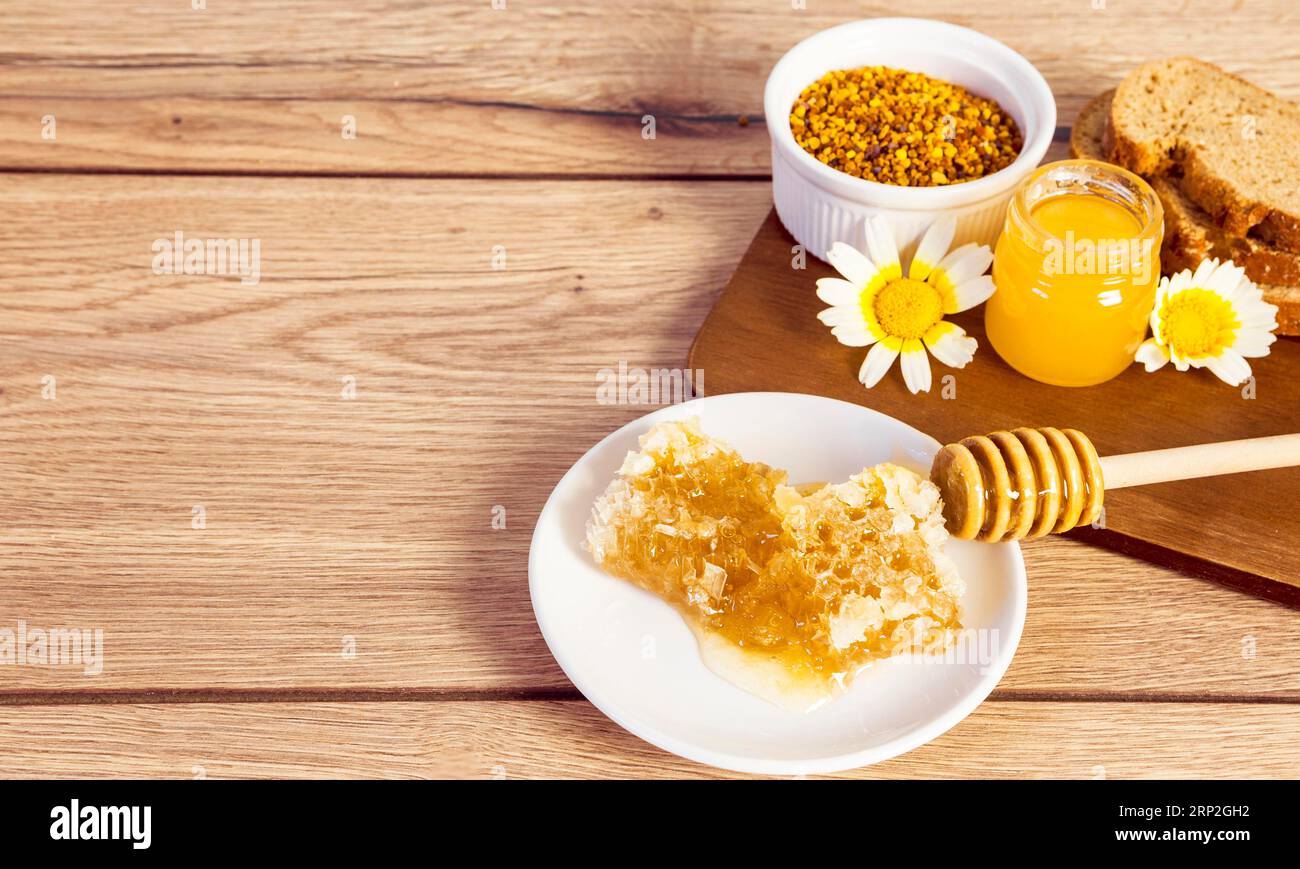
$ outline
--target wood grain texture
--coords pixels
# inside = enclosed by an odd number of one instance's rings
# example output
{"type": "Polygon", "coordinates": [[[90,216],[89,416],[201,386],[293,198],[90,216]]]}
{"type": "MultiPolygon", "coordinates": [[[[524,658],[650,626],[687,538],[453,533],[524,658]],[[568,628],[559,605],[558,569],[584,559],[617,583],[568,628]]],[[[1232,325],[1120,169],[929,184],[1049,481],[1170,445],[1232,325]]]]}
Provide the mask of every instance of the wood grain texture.
{"type": "Polygon", "coordinates": [[[643,138],[642,113],[565,110],[494,104],[466,105],[440,101],[361,99],[268,100],[254,99],[20,97],[0,100],[0,168],[39,171],[136,171],[178,173],[309,174],[439,177],[468,175],[498,177],[613,176],[617,177],[712,176],[763,178],[769,174],[769,140],[761,119],[743,124],[736,118],[699,118],[656,114],[655,139],[643,138]],[[54,117],[56,139],[42,138],[42,118],[54,117]],[[351,123],[356,137],[343,137],[344,123],[351,123]]]}
{"type": "MultiPolygon", "coordinates": [[[[0,708],[0,728],[17,735],[0,755],[0,778],[40,774],[52,777],[256,778],[261,777],[328,778],[720,778],[732,775],[669,755],[625,732],[584,701],[565,702],[311,703],[136,705],[0,708]]],[[[1291,742],[1300,722],[1300,707],[1293,705],[1133,704],[1129,703],[987,702],[947,734],[899,758],[833,777],[872,779],[918,778],[1286,778],[1300,774],[1291,742]]]]}
{"type": "MultiPolygon", "coordinates": [[[[23,176],[4,179],[0,200],[32,221],[6,228],[0,252],[10,267],[0,282],[3,406],[0,452],[9,494],[0,504],[10,619],[104,628],[122,655],[106,665],[105,686],[500,685],[541,673],[553,685],[563,680],[535,631],[523,569],[533,520],[551,486],[587,446],[646,409],[596,403],[597,372],[620,363],[674,367],[762,206],[761,190],[738,204],[734,185],[495,184],[380,181],[23,176]],[[180,229],[194,236],[259,237],[263,254],[261,283],[245,287],[234,277],[153,275],[151,244],[180,229]],[[507,528],[491,528],[495,506],[506,509],[507,528]],[[356,638],[357,658],[342,658],[344,637],[356,638]],[[41,398],[46,375],[57,383],[56,400],[41,398]],[[342,399],[345,377],[355,378],[356,400],[342,399]],[[191,528],[194,507],[204,507],[206,528],[191,528]],[[498,245],[507,267],[491,267],[498,245]]],[[[86,687],[76,674],[11,668],[0,672],[7,685],[86,687]]]]}
{"type": "MultiPolygon", "coordinates": [[[[721,183],[508,182],[310,179],[12,176],[0,183],[0,204],[11,217],[0,239],[0,343],[0,456],[8,491],[0,503],[0,562],[6,566],[6,622],[104,629],[104,672],[90,679],[81,667],[0,667],[0,691],[407,691],[524,690],[568,687],[536,630],[526,594],[526,554],[533,522],[555,481],[588,446],[647,408],[596,404],[596,374],[607,365],[676,366],[769,201],[765,185],[721,183]],[[261,238],[262,281],[247,288],[231,277],[153,275],[151,243],[180,229],[192,235],[261,238]],[[491,530],[493,506],[507,509],[507,529],[491,530]],[[344,376],[356,377],[357,399],[340,398],[344,376]],[[505,246],[507,268],[490,268],[496,244],[505,246]],[[44,376],[55,377],[55,400],[41,398],[44,376]],[[204,507],[206,528],[191,528],[195,505],[204,507]],[[343,657],[345,636],[355,639],[356,657],[343,657]]],[[[1294,613],[1077,543],[1053,539],[1027,547],[1033,601],[1021,649],[1001,687],[1014,692],[1300,697],[1300,624],[1294,613]]],[[[704,384],[725,383],[732,372],[709,368],[704,384]]]]}
{"type": "MultiPolygon", "coordinates": [[[[555,481],[591,443],[648,409],[595,402],[596,373],[605,366],[675,367],[771,203],[768,185],[706,179],[764,179],[769,163],[760,92],[770,65],[801,37],[853,18],[899,14],[887,4],[818,0],[805,10],[738,0],[667,0],[638,4],[510,1],[504,13],[477,2],[231,0],[194,11],[186,1],[12,0],[0,29],[0,167],[30,174],[0,175],[0,575],[0,627],[103,629],[104,672],[88,677],[82,667],[0,666],[1,776],[671,777],[720,775],[639,742],[578,698],[538,635],[527,598],[526,554],[533,523],[555,481]],[[262,279],[153,274],[151,243],[174,234],[261,240],[262,279]],[[641,138],[643,115],[656,117],[656,139],[641,138]],[[493,507],[507,509],[507,528],[492,530],[493,507]],[[344,115],[356,118],[357,139],[341,136],[344,115]],[[44,116],[55,116],[56,139],[41,138],[44,116]],[[356,399],[342,398],[342,378],[355,377],[356,399]]],[[[1026,547],[1032,599],[1019,653],[992,699],[939,741],[855,776],[1296,776],[1300,625],[1294,612],[1073,540],[1045,540],[1026,547]]],[[[1285,1],[1112,0],[1099,12],[1074,0],[1036,0],[1000,16],[956,0],[927,0],[907,12],[973,26],[1025,53],[1050,81],[1065,125],[1088,98],[1152,55],[1194,53],[1292,98],[1300,98],[1296,13],[1285,1]]]]}
{"type": "MultiPolygon", "coordinates": [[[[655,3],[511,2],[501,11],[484,2],[372,0],[326,5],[306,0],[246,0],[195,10],[187,3],[16,0],[6,5],[0,69],[0,168],[428,174],[594,173],[620,175],[765,173],[769,157],[761,103],[763,81],[775,61],[798,40],[824,28],[859,18],[900,14],[888,3],[822,0],[799,10],[784,2],[665,0],[655,3]],[[641,139],[641,119],[651,113],[658,123],[655,141],[641,139]],[[340,137],[343,115],[357,118],[358,139],[340,137]],[[41,118],[56,116],[58,138],[41,139],[41,118]]],[[[1015,15],[996,15],[962,0],[926,0],[906,13],[945,20],[984,31],[1025,55],[1043,72],[1057,97],[1060,124],[1068,124],[1086,101],[1153,56],[1186,53],[1216,63],[1288,98],[1300,98],[1300,50],[1294,38],[1297,16],[1287,0],[1229,3],[1216,0],[1112,0],[1101,10],[1075,0],[1044,0],[1017,4],[1015,15]]]]}

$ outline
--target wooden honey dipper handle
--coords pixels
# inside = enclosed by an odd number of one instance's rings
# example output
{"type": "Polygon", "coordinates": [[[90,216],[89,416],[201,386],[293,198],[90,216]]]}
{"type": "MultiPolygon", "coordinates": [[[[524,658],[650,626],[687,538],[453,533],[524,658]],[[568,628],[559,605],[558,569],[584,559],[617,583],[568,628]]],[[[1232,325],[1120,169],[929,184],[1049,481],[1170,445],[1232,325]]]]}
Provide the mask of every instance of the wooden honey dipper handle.
{"type": "Polygon", "coordinates": [[[930,475],[941,491],[948,530],[955,537],[993,542],[1043,536],[1095,522],[1101,513],[1104,490],[1232,473],[1300,465],[1300,433],[1168,449],[1099,458],[1089,439],[1074,429],[1020,428],[970,438],[942,447],[936,455],[930,475]]]}
{"type": "Polygon", "coordinates": [[[1110,456],[1100,459],[1106,488],[1115,489],[1148,484],[1300,465],[1300,433],[1296,433],[1110,456]]]}

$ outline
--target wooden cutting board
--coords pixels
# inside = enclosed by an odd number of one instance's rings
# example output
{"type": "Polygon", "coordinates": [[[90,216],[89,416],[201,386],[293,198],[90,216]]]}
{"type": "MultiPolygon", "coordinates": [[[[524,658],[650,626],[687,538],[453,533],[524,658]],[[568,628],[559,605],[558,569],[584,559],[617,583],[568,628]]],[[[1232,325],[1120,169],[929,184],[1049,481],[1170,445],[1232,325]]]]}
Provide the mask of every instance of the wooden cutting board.
{"type": "MultiPolygon", "coordinates": [[[[967,436],[1020,426],[1074,427],[1086,433],[1103,455],[1300,431],[1300,340],[1280,338],[1268,357],[1253,361],[1254,390],[1228,386],[1206,371],[1181,373],[1169,366],[1149,375],[1137,364],[1109,383],[1087,388],[1062,388],[1038,383],[1015,372],[1001,360],[985,338],[982,306],[951,318],[981,343],[972,363],[958,371],[931,360],[935,381],[929,394],[910,395],[896,365],[874,389],[863,388],[856,375],[867,349],[841,346],[815,317],[826,305],[814,296],[816,279],[835,274],[829,266],[809,256],[804,270],[793,267],[793,240],[771,212],[698,333],[689,356],[689,367],[703,370],[708,394],[767,390],[819,394],[860,404],[902,420],[945,443],[967,436]]],[[[1075,529],[1070,535],[1295,606],[1300,606],[1300,467],[1124,489],[1106,494],[1104,527],[1075,529]]]]}

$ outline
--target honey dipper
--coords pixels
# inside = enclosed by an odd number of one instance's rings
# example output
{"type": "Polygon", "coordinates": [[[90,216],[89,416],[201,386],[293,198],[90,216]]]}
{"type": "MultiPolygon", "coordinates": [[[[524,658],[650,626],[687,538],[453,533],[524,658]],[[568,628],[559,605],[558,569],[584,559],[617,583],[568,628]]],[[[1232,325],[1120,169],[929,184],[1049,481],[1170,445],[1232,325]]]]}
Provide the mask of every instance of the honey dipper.
{"type": "Polygon", "coordinates": [[[1100,457],[1089,439],[1076,429],[1022,428],[973,437],[940,448],[933,462],[930,479],[940,488],[948,532],[956,538],[995,542],[1044,536],[1095,522],[1101,514],[1104,490],[1225,474],[1300,465],[1300,433],[1100,457]]]}

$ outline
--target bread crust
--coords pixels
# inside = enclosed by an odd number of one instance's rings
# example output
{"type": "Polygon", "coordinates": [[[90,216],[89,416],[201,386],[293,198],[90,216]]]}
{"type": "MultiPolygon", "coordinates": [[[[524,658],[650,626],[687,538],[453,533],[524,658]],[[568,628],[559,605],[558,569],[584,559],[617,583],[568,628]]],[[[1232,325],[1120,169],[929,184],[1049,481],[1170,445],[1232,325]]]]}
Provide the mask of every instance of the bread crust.
{"type": "Polygon", "coordinates": [[[1116,89],[1110,89],[1098,95],[1088,102],[1080,112],[1071,130],[1070,141],[1071,155],[1076,158],[1108,161],[1107,151],[1104,145],[1104,137],[1109,127],[1108,118],[1112,99],[1116,89]]]}

